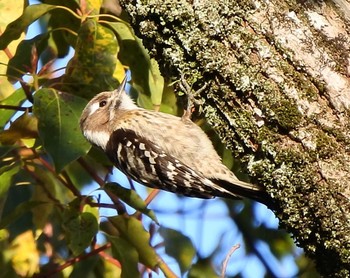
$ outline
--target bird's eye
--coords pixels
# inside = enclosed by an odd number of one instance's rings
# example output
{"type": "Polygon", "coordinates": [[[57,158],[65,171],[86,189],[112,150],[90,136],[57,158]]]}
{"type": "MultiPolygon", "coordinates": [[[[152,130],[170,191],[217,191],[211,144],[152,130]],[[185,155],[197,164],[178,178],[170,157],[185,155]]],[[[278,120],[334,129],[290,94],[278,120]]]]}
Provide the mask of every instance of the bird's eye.
{"type": "Polygon", "coordinates": [[[104,100],[99,102],[99,107],[104,107],[107,103],[108,102],[104,100]]]}

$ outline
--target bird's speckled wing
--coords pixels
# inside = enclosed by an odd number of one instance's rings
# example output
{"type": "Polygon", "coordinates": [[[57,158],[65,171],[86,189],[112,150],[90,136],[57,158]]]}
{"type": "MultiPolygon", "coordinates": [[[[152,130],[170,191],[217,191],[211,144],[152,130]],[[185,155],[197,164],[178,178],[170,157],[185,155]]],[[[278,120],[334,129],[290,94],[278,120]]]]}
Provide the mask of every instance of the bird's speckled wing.
{"type": "Polygon", "coordinates": [[[215,196],[213,189],[215,187],[214,183],[196,172],[171,155],[167,153],[158,146],[141,137],[131,130],[117,129],[112,134],[108,143],[106,152],[111,160],[115,163],[116,167],[132,179],[145,185],[154,187],[189,196],[201,198],[211,198],[215,196]]]}

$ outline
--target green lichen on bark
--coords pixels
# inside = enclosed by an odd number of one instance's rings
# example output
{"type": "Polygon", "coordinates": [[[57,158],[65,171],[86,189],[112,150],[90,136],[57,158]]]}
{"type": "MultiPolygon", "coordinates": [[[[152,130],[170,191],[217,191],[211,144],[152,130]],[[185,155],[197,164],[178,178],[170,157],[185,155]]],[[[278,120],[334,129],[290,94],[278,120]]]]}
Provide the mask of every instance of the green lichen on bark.
{"type": "MultiPolygon", "coordinates": [[[[249,5],[244,1],[197,1],[195,7],[186,1],[155,0],[146,2],[122,0],[122,3],[131,16],[136,33],[142,37],[145,45],[157,60],[163,74],[167,77],[174,76],[179,78],[181,72],[185,74],[195,90],[199,88],[208,80],[212,80],[207,90],[197,97],[203,101],[203,109],[205,116],[222,140],[243,162],[252,180],[266,187],[267,191],[280,203],[281,209],[276,212],[281,222],[281,226],[292,233],[297,241],[316,262],[319,270],[324,276],[344,277],[350,274],[349,240],[350,228],[345,212],[349,212],[349,206],[339,192],[343,192],[342,181],[326,179],[323,172],[327,167],[337,169],[342,172],[346,166],[345,158],[349,149],[349,139],[344,133],[343,127],[331,128],[323,124],[319,118],[333,109],[322,98],[326,89],[322,81],[311,78],[301,64],[293,60],[294,53],[280,45],[270,33],[265,32],[255,23],[251,21],[251,15],[255,13],[253,1],[249,5]],[[315,108],[315,114],[305,110],[305,104],[315,108]]],[[[286,11],[298,8],[301,13],[303,9],[294,1],[282,1],[280,9],[286,11]]],[[[279,15],[282,22],[285,18],[281,11],[279,15]]]]}

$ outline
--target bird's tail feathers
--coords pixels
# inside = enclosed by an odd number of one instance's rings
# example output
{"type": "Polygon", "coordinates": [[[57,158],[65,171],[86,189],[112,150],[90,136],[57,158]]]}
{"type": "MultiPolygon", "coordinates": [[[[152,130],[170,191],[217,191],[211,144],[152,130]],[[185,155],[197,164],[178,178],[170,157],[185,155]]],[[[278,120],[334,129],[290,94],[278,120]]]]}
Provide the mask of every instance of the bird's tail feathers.
{"type": "Polygon", "coordinates": [[[266,191],[262,187],[249,183],[238,180],[232,181],[221,180],[211,179],[211,181],[217,185],[217,189],[220,193],[220,197],[239,199],[243,197],[251,199],[261,203],[265,205],[269,208],[273,210],[276,208],[276,203],[266,191]]]}

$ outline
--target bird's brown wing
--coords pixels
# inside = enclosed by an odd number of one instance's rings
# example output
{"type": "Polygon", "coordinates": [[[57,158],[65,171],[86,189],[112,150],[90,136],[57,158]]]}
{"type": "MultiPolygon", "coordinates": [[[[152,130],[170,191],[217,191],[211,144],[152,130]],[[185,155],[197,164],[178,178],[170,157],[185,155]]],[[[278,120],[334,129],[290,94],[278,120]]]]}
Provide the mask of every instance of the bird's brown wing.
{"type": "Polygon", "coordinates": [[[112,134],[106,148],[106,152],[117,168],[134,180],[146,186],[157,188],[192,197],[205,198],[211,198],[215,197],[213,188],[215,185],[211,181],[184,164],[173,156],[167,153],[158,146],[137,134],[133,130],[117,129],[112,134]]]}

